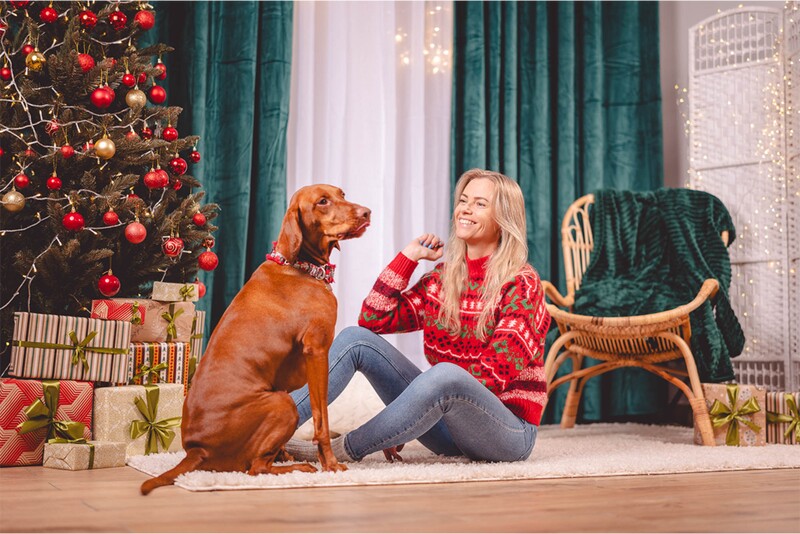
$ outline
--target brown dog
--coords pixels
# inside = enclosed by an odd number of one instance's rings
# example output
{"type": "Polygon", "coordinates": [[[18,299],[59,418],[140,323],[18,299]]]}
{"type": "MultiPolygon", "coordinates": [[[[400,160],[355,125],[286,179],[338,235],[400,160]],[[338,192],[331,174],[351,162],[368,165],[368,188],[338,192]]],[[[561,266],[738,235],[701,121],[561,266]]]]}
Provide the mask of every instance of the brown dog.
{"type": "Polygon", "coordinates": [[[157,487],[172,484],[180,474],[196,470],[223,471],[243,471],[253,475],[264,473],[280,474],[296,470],[312,472],[317,470],[309,463],[274,466],[274,461],[286,458],[283,447],[296,430],[298,415],[295,404],[288,393],[308,383],[314,426],[314,436],[323,470],[330,471],[346,470],[345,466],[338,463],[331,449],[327,413],[328,373],[328,352],[334,336],[337,303],[328,283],[303,271],[302,266],[323,275],[325,269],[312,267],[327,265],[331,251],[342,240],[362,236],[370,222],[370,209],[345,201],[342,190],[327,184],[302,187],[293,196],[283,222],[273,259],[262,264],[233,300],[213,332],[183,408],[182,443],[187,455],[176,467],[143,483],[140,491],[145,495],[157,487]]]}

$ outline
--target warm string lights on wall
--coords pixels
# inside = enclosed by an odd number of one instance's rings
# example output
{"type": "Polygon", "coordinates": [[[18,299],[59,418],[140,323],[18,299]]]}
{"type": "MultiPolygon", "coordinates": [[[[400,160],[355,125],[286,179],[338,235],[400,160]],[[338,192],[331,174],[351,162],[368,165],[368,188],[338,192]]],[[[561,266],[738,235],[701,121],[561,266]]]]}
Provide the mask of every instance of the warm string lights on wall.
{"type": "Polygon", "coordinates": [[[452,18],[451,2],[445,2],[427,1],[425,5],[425,29],[424,44],[421,53],[423,57],[417,57],[417,52],[413,49],[408,30],[402,27],[398,27],[395,34],[395,41],[399,51],[399,61],[401,66],[409,66],[418,61],[426,61],[426,72],[436,75],[447,72],[451,65],[451,43],[443,30],[444,24],[452,18]]]}

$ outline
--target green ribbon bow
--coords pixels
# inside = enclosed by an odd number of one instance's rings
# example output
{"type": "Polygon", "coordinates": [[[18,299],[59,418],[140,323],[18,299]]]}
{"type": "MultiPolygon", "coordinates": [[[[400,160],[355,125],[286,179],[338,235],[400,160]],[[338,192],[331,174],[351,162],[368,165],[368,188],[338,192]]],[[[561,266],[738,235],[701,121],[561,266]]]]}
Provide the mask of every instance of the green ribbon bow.
{"type": "Polygon", "coordinates": [[[157,376],[160,371],[168,368],[168,364],[165,362],[161,363],[151,367],[150,365],[146,364],[142,364],[139,369],[139,372],[134,375],[131,381],[132,382],[138,379],[142,378],[144,382],[152,383],[153,376],[157,376]]]}
{"type": "Polygon", "coordinates": [[[54,438],[49,440],[48,439],[48,443],[63,443],[80,444],[84,444],[89,446],[89,458],[88,469],[93,469],[95,454],[95,445],[89,442],[83,438],[75,439],[54,438]]]}
{"type": "Polygon", "coordinates": [[[197,363],[197,357],[190,357],[188,365],[188,378],[187,383],[190,387],[194,375],[196,371],[197,363]]]}
{"type": "Polygon", "coordinates": [[[146,441],[145,454],[157,453],[159,441],[166,452],[175,437],[175,432],[169,428],[179,426],[181,422],[181,417],[177,417],[156,421],[158,404],[160,392],[158,387],[154,385],[145,386],[147,402],[140,397],[134,398],[134,403],[145,420],[135,420],[131,422],[130,432],[131,438],[135,439],[146,433],[147,435],[146,441]]]}
{"type": "Polygon", "coordinates": [[[23,434],[47,427],[48,431],[46,439],[57,437],[65,439],[82,439],[85,427],[84,423],[67,420],[55,420],[59,397],[60,385],[59,381],[42,381],[44,402],[39,398],[23,410],[29,419],[20,423],[16,428],[18,433],[23,434]]]}
{"type": "Polygon", "coordinates": [[[172,339],[177,337],[177,330],[176,326],[175,321],[184,311],[183,309],[179,309],[176,313],[174,309],[174,304],[170,304],[169,308],[169,312],[165,312],[161,315],[164,320],[167,321],[167,337],[166,341],[168,342],[172,341],[172,339]]]}
{"type": "Polygon", "coordinates": [[[130,322],[135,325],[139,325],[142,324],[142,320],[139,301],[134,301],[131,307],[131,318],[130,322]]]}
{"type": "Polygon", "coordinates": [[[714,402],[709,413],[714,428],[718,428],[723,426],[729,424],[727,431],[725,444],[729,446],[739,446],[739,423],[744,424],[754,432],[758,433],[762,428],[749,419],[744,418],[745,415],[749,415],[760,411],[761,409],[756,399],[752,397],[741,406],[737,408],[736,405],[738,400],[739,386],[731,384],[726,386],[729,406],[716,400],[714,402]]]}
{"type": "Polygon", "coordinates": [[[771,423],[779,423],[777,424],[790,423],[784,434],[784,438],[789,438],[794,431],[796,443],[800,443],[800,414],[794,397],[795,396],[789,393],[785,393],[785,398],[789,411],[789,415],[773,412],[767,412],[767,421],[771,423]]]}
{"type": "Polygon", "coordinates": [[[70,331],[68,334],[72,343],[66,344],[18,340],[13,342],[16,346],[28,348],[55,349],[60,349],[73,350],[72,361],[72,365],[76,365],[81,362],[85,372],[89,372],[89,365],[86,356],[87,351],[106,354],[127,354],[128,349],[121,349],[101,347],[86,347],[97,334],[97,331],[92,331],[81,341],[79,341],[75,331],[70,331]]]}
{"type": "Polygon", "coordinates": [[[185,284],[179,291],[180,297],[181,295],[183,302],[190,298],[194,296],[195,284],[185,284]]]}

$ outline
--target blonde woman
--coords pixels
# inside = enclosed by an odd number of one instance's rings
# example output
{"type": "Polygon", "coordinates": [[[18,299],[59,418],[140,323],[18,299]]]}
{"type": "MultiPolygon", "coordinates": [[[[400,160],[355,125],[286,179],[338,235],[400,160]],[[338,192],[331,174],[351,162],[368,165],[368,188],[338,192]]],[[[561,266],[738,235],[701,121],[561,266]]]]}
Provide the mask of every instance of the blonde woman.
{"type": "MultiPolygon", "coordinates": [[[[550,323],[538,274],[527,262],[526,226],[523,194],[516,182],[497,172],[474,169],[463,174],[456,185],[451,234],[446,248],[437,236],[425,233],[405,247],[381,274],[363,304],[358,327],[345,328],[332,344],[329,363],[329,403],[336,399],[357,370],[364,374],[387,407],[362,426],[331,441],[338,461],[358,461],[371,453],[383,450],[388,460],[401,459],[397,451],[414,438],[435,453],[488,461],[519,461],[531,455],[546,397],[543,357],[544,339],[550,323]],[[379,334],[415,331],[424,330],[424,353],[432,367],[423,373],[379,334]],[[445,254],[446,258],[408,290],[409,281],[420,260],[439,261],[445,254]]],[[[292,439],[286,449],[299,460],[316,461],[317,446],[292,439]]],[[[311,417],[307,387],[291,393],[299,409],[299,426],[311,417]]]]}

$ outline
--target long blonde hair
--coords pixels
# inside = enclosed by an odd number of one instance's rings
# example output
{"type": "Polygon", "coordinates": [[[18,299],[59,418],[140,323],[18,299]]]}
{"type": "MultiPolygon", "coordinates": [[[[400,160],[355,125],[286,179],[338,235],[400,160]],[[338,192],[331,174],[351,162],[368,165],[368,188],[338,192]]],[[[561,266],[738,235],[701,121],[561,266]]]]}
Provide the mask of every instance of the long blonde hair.
{"type": "Polygon", "coordinates": [[[446,249],[445,266],[442,275],[442,287],[443,299],[438,318],[439,323],[446,327],[451,335],[457,335],[461,329],[460,306],[462,293],[466,287],[468,276],[466,243],[455,235],[455,213],[461,196],[468,183],[477,178],[486,178],[493,182],[495,186],[493,205],[496,221],[500,228],[500,235],[498,247],[491,256],[487,264],[485,281],[480,290],[483,306],[477,322],[476,335],[482,342],[486,338],[489,324],[500,299],[503,285],[514,278],[527,263],[528,252],[525,207],[523,194],[518,184],[507,176],[497,172],[480,169],[471,169],[462,174],[456,185],[454,196],[453,213],[450,235],[446,249]]]}

